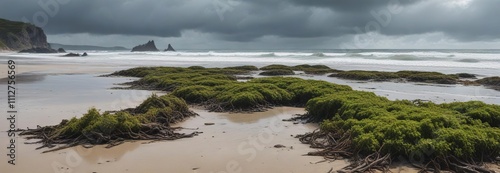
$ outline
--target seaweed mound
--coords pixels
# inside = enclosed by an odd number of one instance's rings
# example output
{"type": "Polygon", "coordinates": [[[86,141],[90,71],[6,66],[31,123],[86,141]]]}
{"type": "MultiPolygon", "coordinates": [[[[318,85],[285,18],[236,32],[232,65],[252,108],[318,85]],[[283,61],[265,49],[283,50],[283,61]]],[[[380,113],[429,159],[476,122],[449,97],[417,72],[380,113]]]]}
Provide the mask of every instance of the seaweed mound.
{"type": "Polygon", "coordinates": [[[40,139],[38,141],[27,144],[43,144],[36,149],[47,148],[51,148],[43,153],[55,151],[79,145],[86,147],[91,147],[95,145],[107,144],[107,148],[121,144],[128,140],[151,140],[155,141],[168,140],[173,140],[183,138],[192,137],[198,134],[198,132],[187,134],[174,132],[177,128],[170,127],[170,125],[191,116],[197,115],[188,109],[186,102],[179,98],[170,95],[160,96],[153,95],[136,108],[112,113],[107,112],[101,113],[96,109],[92,108],[80,118],[73,118],[70,120],[63,120],[60,124],[53,126],[49,126],[26,130],[19,134],[23,136],[28,136],[27,139],[40,139]]]}
{"type": "Polygon", "coordinates": [[[500,91],[500,77],[496,76],[494,77],[489,77],[478,80],[476,82],[486,86],[500,91]]]}
{"type": "Polygon", "coordinates": [[[303,106],[311,98],[340,91],[346,91],[353,90],[348,86],[335,84],[322,81],[306,80],[298,78],[284,77],[273,77],[252,79],[247,82],[238,82],[234,74],[246,74],[257,69],[253,66],[244,66],[221,68],[202,68],[194,66],[186,68],[157,67],[149,68],[136,68],[117,72],[113,75],[144,77],[136,82],[131,83],[133,88],[140,89],[152,89],[172,92],[172,95],[185,99],[188,103],[197,104],[206,107],[209,111],[224,112],[250,112],[263,111],[274,106],[303,106]]]}
{"type": "Polygon", "coordinates": [[[329,77],[336,77],[344,79],[358,80],[362,80],[366,81],[368,80],[381,81],[387,81],[391,80],[398,79],[404,80],[412,82],[433,83],[442,84],[457,84],[459,81],[459,75],[452,75],[444,74],[437,72],[432,72],[410,71],[388,72],[370,71],[354,70],[352,71],[340,71],[336,73],[329,75],[329,77]]]}
{"type": "Polygon", "coordinates": [[[293,75],[295,74],[293,70],[285,69],[275,69],[266,71],[260,73],[259,75],[266,76],[278,76],[289,75],[293,75]]]}
{"type": "MultiPolygon", "coordinates": [[[[299,141],[319,150],[307,154],[315,156],[322,156],[330,160],[342,158],[350,158],[353,163],[338,172],[370,172],[376,170],[387,171],[393,159],[412,159],[417,153],[421,162],[413,164],[424,172],[454,171],[459,172],[492,172],[481,164],[484,162],[492,162],[500,156],[500,106],[486,104],[478,101],[437,104],[431,102],[400,100],[393,101],[370,92],[355,91],[349,86],[330,83],[325,81],[309,80],[293,77],[268,77],[252,79],[240,83],[235,75],[248,74],[257,68],[253,66],[245,66],[221,68],[206,68],[197,66],[187,68],[169,67],[141,67],[116,72],[111,75],[141,77],[137,81],[130,83],[135,89],[152,89],[172,92],[160,97],[153,95],[137,107],[113,113],[100,113],[93,108],[82,117],[64,121],[59,125],[24,131],[21,135],[30,135],[28,139],[40,139],[37,143],[44,144],[39,148],[52,148],[59,144],[66,144],[50,151],[77,145],[91,146],[100,144],[117,145],[127,140],[170,140],[193,136],[198,133],[184,134],[177,133],[170,125],[196,114],[189,110],[187,103],[200,105],[211,111],[224,112],[247,112],[262,111],[275,106],[305,106],[307,113],[297,119],[320,123],[319,130],[299,136],[299,141]]],[[[384,72],[349,71],[341,74],[358,78],[383,80],[397,78],[403,78],[414,81],[429,81],[442,83],[457,79],[459,75],[449,75],[432,72],[416,72],[412,71],[384,72]]],[[[311,69],[308,65],[290,66],[273,65],[263,69],[268,70],[284,70],[311,69]]],[[[481,79],[483,85],[496,85],[498,77],[481,79]]],[[[318,66],[313,68],[326,69],[328,67],[318,66]]]]}
{"type": "Polygon", "coordinates": [[[427,153],[418,156],[421,163],[413,163],[424,171],[438,172],[442,170],[447,170],[459,172],[490,172],[487,168],[479,166],[483,161],[494,161],[500,154],[500,105],[488,105],[481,102],[471,102],[443,104],[435,104],[430,102],[414,101],[391,101],[385,98],[377,96],[372,93],[357,91],[347,91],[311,99],[307,104],[307,117],[321,123],[320,131],[306,134],[299,137],[302,142],[323,150],[308,153],[308,155],[323,156],[328,159],[349,158],[353,157],[359,158],[341,171],[363,172],[374,169],[387,171],[392,159],[399,157],[409,159],[417,154],[427,153]],[[356,153],[364,157],[355,157],[356,153]]]}
{"type": "MultiPolygon", "coordinates": [[[[286,70],[291,71],[302,71],[307,74],[316,75],[322,75],[324,74],[337,72],[340,70],[331,69],[330,67],[323,65],[313,65],[305,64],[293,66],[289,66],[276,64],[272,64],[272,65],[265,66],[261,68],[260,69],[260,70],[269,71],[282,71],[286,70]]],[[[264,74],[260,74],[262,75],[266,75],[265,72],[264,74]]],[[[272,75],[268,75],[266,76],[270,76],[272,75]]]]}

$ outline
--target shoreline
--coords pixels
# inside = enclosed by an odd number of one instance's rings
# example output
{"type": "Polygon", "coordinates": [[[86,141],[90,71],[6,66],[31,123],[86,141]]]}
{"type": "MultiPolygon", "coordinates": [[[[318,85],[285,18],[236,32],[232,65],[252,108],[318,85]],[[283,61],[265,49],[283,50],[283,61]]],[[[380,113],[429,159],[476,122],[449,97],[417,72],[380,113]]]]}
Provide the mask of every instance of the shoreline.
{"type": "MultiPolygon", "coordinates": [[[[116,158],[118,157],[110,157],[110,158],[106,160],[102,160],[91,162],[92,163],[86,166],[98,169],[99,169],[105,172],[109,171],[114,170],[115,166],[119,165],[126,166],[124,165],[134,164],[135,162],[130,161],[125,163],[125,161],[118,159],[116,158]],[[107,164],[108,163],[115,163],[113,164],[108,164],[113,166],[111,166],[102,168],[97,168],[101,165],[107,164]],[[118,160],[113,160],[113,158],[117,159],[118,160]]],[[[142,150],[143,146],[144,147],[149,149],[144,149],[144,151],[148,151],[152,154],[156,151],[160,149],[164,149],[165,145],[160,144],[165,142],[160,142],[152,144],[142,145],[144,144],[138,144],[141,146],[136,146],[137,141],[133,143],[131,144],[123,144],[127,146],[124,148],[120,148],[120,150],[125,150],[129,151],[129,149],[124,149],[129,147],[134,148],[135,145],[135,147],[134,151],[137,150],[142,150]],[[149,148],[151,147],[147,147],[147,145],[159,145],[157,146],[161,148],[153,149],[151,149],[156,147],[149,148]]],[[[198,125],[204,127],[206,127],[202,125],[200,124],[205,123],[208,117],[200,117],[202,116],[198,117],[192,118],[180,123],[181,126],[188,125],[197,121],[198,125]],[[187,122],[190,121],[192,122],[187,122]],[[182,124],[185,123],[187,124],[182,124]]],[[[180,172],[190,172],[198,170],[199,171],[206,171],[206,170],[205,166],[197,166],[190,165],[182,167],[182,170],[177,170],[180,172]],[[192,167],[190,171],[189,167],[192,167]]],[[[150,170],[154,172],[161,170],[164,171],[160,168],[159,168],[150,164],[148,163],[150,162],[144,162],[143,165],[149,165],[149,167],[143,166],[145,167],[141,168],[131,172],[136,172],[142,170],[150,170]],[[154,169],[151,169],[150,167],[156,167],[158,168],[154,169]]],[[[221,119],[224,120],[224,119],[228,120],[219,124],[223,127],[229,124],[227,121],[229,121],[233,123],[238,123],[239,120],[235,119],[234,118],[232,122],[231,120],[232,115],[236,115],[234,114],[229,114],[224,118],[221,119]]],[[[265,154],[267,155],[263,158],[266,159],[262,162],[267,162],[274,163],[272,158],[283,157],[285,156],[276,156],[284,153],[279,153],[276,155],[271,155],[265,154]]],[[[218,165],[215,169],[209,166],[207,166],[209,171],[215,170],[216,171],[224,171],[224,166],[228,166],[226,165],[217,163],[212,163],[218,165]]],[[[307,156],[302,156],[304,154],[306,154],[309,149],[310,152],[308,145],[304,145],[304,150],[301,150],[301,155],[294,155],[294,157],[297,156],[301,157],[305,157],[307,156]]],[[[295,152],[301,149],[296,147],[298,140],[294,138],[290,139],[296,142],[292,143],[294,147],[294,148],[292,152],[295,152]]],[[[332,166],[330,165],[324,167],[325,169],[317,170],[311,172],[325,172],[329,170],[332,166]]],[[[338,162],[334,163],[339,167],[334,166],[336,168],[341,168],[347,164],[344,159],[342,164],[338,162]]],[[[51,110],[56,110],[62,105],[56,105],[51,108],[47,108],[49,113],[50,111],[51,110]]],[[[59,153],[59,155],[63,155],[67,153],[72,150],[63,150],[56,153],[59,153]]],[[[241,164],[240,163],[245,167],[246,164],[244,164],[246,159],[242,158],[244,159],[237,160],[238,163],[241,164]]],[[[188,142],[201,136],[199,136],[189,139],[183,139],[179,141],[188,141],[188,142]]],[[[209,114],[213,114],[216,116],[220,116],[226,114],[224,113],[206,113],[209,114]]],[[[81,108],[82,106],[81,104],[77,104],[81,107],[79,108],[75,107],[71,109],[80,109],[84,111],[88,108],[81,108]]],[[[310,162],[314,163],[318,162],[323,159],[320,157],[314,157],[317,161],[313,162],[312,161],[310,162]]],[[[96,146],[100,154],[101,153],[105,150],[100,150],[99,148],[103,149],[103,147],[101,146],[96,146]]],[[[252,165],[250,167],[255,167],[260,165],[253,162],[248,164],[252,165]]],[[[317,164],[311,164],[315,166],[306,165],[305,167],[311,167],[316,168],[317,164]]],[[[274,149],[270,144],[269,147],[270,151],[275,151],[275,147],[274,149]]],[[[43,156],[46,154],[40,154],[32,148],[30,151],[34,151],[41,156],[43,156]]],[[[278,166],[276,169],[277,172],[283,171],[282,169],[277,169],[279,168],[283,168],[278,166]]],[[[22,157],[33,157],[37,158],[39,156],[35,155],[31,156],[26,156],[26,155],[22,157]]],[[[216,160],[220,158],[221,157],[217,157],[213,158],[208,158],[211,160],[216,160]]],[[[154,160],[161,160],[162,156],[155,156],[160,158],[152,159],[154,160]]],[[[247,122],[250,120],[244,120],[243,123],[250,124],[252,124],[247,122]]],[[[141,154],[140,157],[148,157],[148,155],[141,154]]],[[[260,120],[252,120],[254,124],[260,120]]],[[[221,140],[216,135],[213,135],[214,137],[212,137],[221,140]]],[[[263,126],[265,129],[265,126],[258,125],[260,130],[263,126]]],[[[100,73],[95,71],[94,72],[90,72],[91,74],[100,73]]],[[[123,157],[123,155],[127,155],[124,153],[117,158],[123,157]]],[[[309,131],[304,131],[306,132],[314,130],[312,129],[305,129],[309,131]]],[[[198,111],[205,112],[203,113],[204,115],[206,111],[200,110],[196,110],[198,111]]],[[[77,113],[73,113],[73,115],[82,115],[77,113]]],[[[70,115],[64,114],[60,114],[63,116],[68,116],[70,115]]],[[[219,129],[218,133],[213,132],[215,133],[213,134],[220,134],[220,130],[219,129]]],[[[206,141],[206,139],[210,139],[210,135],[208,135],[208,138],[204,138],[206,141]]],[[[284,142],[280,144],[288,145],[290,145],[284,142]]],[[[267,151],[269,150],[265,148],[261,151],[267,151]]],[[[177,163],[180,165],[185,165],[185,163],[177,163]]],[[[111,153],[115,152],[116,150],[109,149],[112,151],[111,153]]],[[[51,117],[52,121],[53,120],[58,118],[51,117]]],[[[212,128],[215,126],[207,126],[207,127],[212,128]]],[[[172,142],[168,142],[171,143],[175,143],[178,141],[174,141],[172,142]]],[[[134,169],[131,168],[124,171],[130,170],[129,171],[134,169]]],[[[237,128],[242,128],[238,124],[237,128]]],[[[201,144],[205,141],[201,140],[200,142],[201,144]]],[[[236,154],[240,155],[241,154],[237,152],[236,150],[236,154]]],[[[58,157],[54,157],[55,159],[53,160],[57,160],[58,157]]],[[[290,126],[296,126],[294,125],[290,123],[290,126]]],[[[291,135],[295,135],[300,133],[295,133],[297,134],[289,134],[291,135]]],[[[94,158],[100,156],[91,156],[94,158]]],[[[222,133],[224,134],[228,133],[225,130],[223,131],[227,133],[222,133]]],[[[402,167],[398,167],[395,169],[399,169],[402,167]]],[[[19,149],[20,151],[25,150],[23,149],[19,149]]],[[[288,133],[287,135],[287,139],[289,137],[288,133]]],[[[224,142],[225,144],[225,141],[218,141],[220,142],[224,142]]],[[[23,144],[21,146],[27,147],[23,144]]],[[[296,158],[300,160],[303,158],[296,158]]],[[[288,163],[281,163],[284,164],[290,164],[288,163]]],[[[261,170],[263,171],[268,170],[263,168],[265,170],[261,170]]],[[[258,136],[259,134],[260,133],[255,134],[258,136]]],[[[202,161],[198,161],[202,163],[204,162],[202,161]]],[[[264,163],[260,163],[261,166],[264,163]]],[[[409,168],[407,169],[411,170],[413,169],[409,168]]],[[[142,101],[141,99],[138,103],[142,101]]],[[[217,126],[217,120],[216,122],[215,120],[216,124],[217,126]]],[[[200,145],[198,144],[200,143],[196,144],[194,145],[200,145]]],[[[185,159],[187,159],[192,157],[190,157],[189,157],[185,159]]],[[[323,168],[322,166],[318,166],[322,168],[323,168]]],[[[232,160],[229,160],[227,163],[232,160]]],[[[95,76],[91,77],[95,78],[95,76]]],[[[112,90],[113,92],[116,90],[112,90]]],[[[134,106],[130,106],[128,107],[132,107],[134,106]]],[[[203,134],[201,135],[205,135],[207,134],[203,134]]],[[[271,145],[275,145],[274,143],[271,145]]],[[[30,148],[32,147],[28,147],[26,148],[30,148]]],[[[234,153],[232,153],[234,157],[234,153]]],[[[290,170],[294,170],[296,169],[292,169],[290,170]]],[[[203,151],[207,149],[202,150],[203,151]]],[[[322,165],[322,163],[319,164],[322,165]]],[[[304,167],[304,165],[301,166],[304,167]]],[[[51,76],[53,75],[48,75],[51,76]]],[[[64,76],[66,75],[61,75],[64,76]]],[[[36,82],[38,81],[33,81],[36,82]]],[[[218,145],[213,145],[216,146],[218,145]]],[[[35,147],[37,146],[32,146],[35,147]]],[[[119,147],[121,146],[116,146],[119,147]]],[[[292,156],[288,157],[289,158],[292,156]]],[[[236,149],[237,150],[237,146],[236,149]]]]}
{"type": "Polygon", "coordinates": [[[483,142],[484,140],[493,141],[500,139],[498,125],[500,113],[494,110],[500,109],[500,105],[488,104],[476,101],[472,102],[458,102],[443,104],[419,100],[397,100],[393,101],[370,92],[357,91],[348,86],[317,80],[307,80],[290,77],[272,77],[251,79],[247,82],[238,82],[234,75],[247,74],[257,70],[256,66],[241,66],[226,68],[206,68],[198,66],[193,66],[188,68],[166,67],[144,68],[135,68],[116,72],[111,75],[139,77],[142,78],[131,86],[147,89],[159,89],[172,92],[171,96],[181,98],[192,104],[201,104],[211,111],[222,112],[261,111],[271,107],[293,105],[306,105],[307,114],[302,118],[308,122],[320,122],[321,126],[320,130],[300,136],[300,141],[322,150],[307,155],[320,156],[335,159],[345,158],[356,159],[341,171],[363,171],[377,169],[387,171],[392,159],[399,155],[403,158],[411,158],[414,153],[431,148],[434,152],[423,158],[424,169],[451,170],[461,171],[470,170],[490,170],[479,163],[467,163],[468,160],[488,160],[498,158],[500,149],[495,142],[483,142]],[[487,150],[481,145],[485,145],[492,151],[491,155],[477,155],[487,150]],[[461,149],[465,142],[469,141],[466,152],[461,149]],[[476,137],[472,133],[479,133],[491,135],[476,137]],[[455,140],[453,135],[466,136],[455,140]],[[441,157],[445,159],[437,161],[433,160],[441,157]]]}
{"type": "MultiPolygon", "coordinates": [[[[16,67],[16,76],[31,75],[55,75],[78,74],[91,74],[110,73],[125,67],[115,66],[103,65],[99,66],[93,65],[68,64],[45,64],[39,63],[41,64],[18,64],[16,67]]],[[[0,80],[6,79],[8,75],[6,70],[2,70],[4,71],[0,71],[0,80]]],[[[7,64],[0,64],[3,65],[7,64]]]]}
{"type": "MultiPolygon", "coordinates": [[[[302,155],[312,150],[307,146],[290,136],[310,131],[316,128],[309,125],[294,125],[290,123],[285,123],[285,130],[271,135],[275,139],[271,142],[263,144],[264,148],[257,148],[258,155],[251,163],[246,160],[250,155],[238,153],[238,146],[248,137],[254,136],[258,138],[259,131],[266,128],[269,124],[269,119],[275,119],[277,123],[282,123],[277,114],[287,117],[303,112],[303,108],[278,108],[266,112],[251,114],[214,113],[203,110],[191,108],[202,115],[193,117],[175,125],[190,128],[200,128],[204,133],[193,138],[147,144],[142,144],[142,141],[129,142],[106,150],[103,146],[96,146],[91,149],[84,149],[80,146],[55,152],[41,154],[42,150],[34,150],[39,146],[35,144],[24,144],[26,140],[23,136],[17,143],[17,166],[7,166],[4,161],[0,165],[8,172],[45,172],[69,170],[76,172],[116,172],[117,166],[124,169],[120,171],[137,172],[193,172],[196,167],[198,172],[225,171],[228,163],[232,162],[235,157],[244,172],[253,172],[255,166],[265,171],[269,168],[261,166],[264,164],[278,172],[289,172],[297,170],[302,170],[306,172],[326,172],[332,167],[331,163],[311,164],[322,160],[322,157],[307,157],[302,155]],[[65,161],[68,156],[79,160],[77,167],[65,161]],[[278,149],[273,147],[277,143],[294,147],[294,149],[278,149]],[[166,159],[178,166],[165,168],[164,163],[166,159]],[[296,165],[285,169],[281,166],[292,162],[296,165]],[[205,122],[214,122],[215,126],[204,126],[205,122]],[[211,145],[199,145],[207,144],[207,139],[211,145]],[[233,142],[227,143],[228,138],[233,142]],[[174,157],[164,157],[169,155],[174,157]]],[[[24,104],[20,107],[19,126],[24,127],[34,128],[38,125],[51,125],[59,123],[63,119],[68,119],[74,116],[79,116],[91,106],[101,105],[97,108],[104,110],[117,110],[136,106],[150,94],[139,94],[144,92],[151,93],[150,91],[139,91],[135,93],[131,90],[109,90],[113,83],[119,83],[126,78],[101,78],[86,74],[88,75],[48,75],[42,80],[37,80],[22,84],[21,90],[27,94],[19,96],[24,104]],[[93,98],[72,97],[66,94],[74,92],[78,93],[83,91],[72,89],[68,86],[60,86],[70,90],[57,96],[51,94],[50,90],[56,89],[54,81],[63,81],[71,79],[77,81],[84,80],[81,78],[87,78],[85,83],[91,83],[101,85],[99,81],[117,81],[92,89],[85,89],[93,98]],[[139,95],[138,99],[124,98],[120,95],[139,95]],[[118,103],[113,104],[113,99],[118,99],[118,103]],[[102,98],[94,97],[105,94],[102,98]],[[54,83],[42,88],[36,86],[43,86],[54,83]],[[46,100],[40,103],[40,99],[46,100]],[[31,93],[35,91],[40,94],[31,93]]],[[[1,143],[7,143],[6,133],[2,132],[0,139],[1,143]]],[[[334,163],[341,168],[346,162],[334,163]]],[[[248,145],[243,148],[250,151],[252,146],[248,145]]],[[[0,154],[4,155],[5,150],[1,150],[0,154]]]]}

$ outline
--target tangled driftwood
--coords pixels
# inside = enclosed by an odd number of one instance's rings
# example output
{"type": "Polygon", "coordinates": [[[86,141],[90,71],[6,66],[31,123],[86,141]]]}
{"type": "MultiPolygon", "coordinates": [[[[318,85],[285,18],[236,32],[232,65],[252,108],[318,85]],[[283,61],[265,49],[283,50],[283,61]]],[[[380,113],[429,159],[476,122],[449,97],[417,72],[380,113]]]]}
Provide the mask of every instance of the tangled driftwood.
{"type": "Polygon", "coordinates": [[[23,130],[20,134],[22,136],[28,136],[27,140],[35,139],[39,139],[39,141],[33,142],[28,142],[25,144],[41,144],[43,145],[35,149],[50,148],[42,153],[52,152],[80,145],[86,148],[92,147],[95,145],[107,144],[106,148],[110,148],[122,144],[127,141],[136,140],[151,140],[155,141],[168,140],[173,140],[192,137],[200,133],[198,132],[194,132],[187,134],[174,132],[182,128],[174,128],[155,123],[146,124],[142,124],[141,130],[137,132],[133,132],[132,130],[126,131],[118,131],[109,136],[98,132],[93,132],[76,136],[72,136],[57,134],[56,131],[65,125],[63,120],[61,124],[53,126],[47,126],[36,129],[23,130]]]}

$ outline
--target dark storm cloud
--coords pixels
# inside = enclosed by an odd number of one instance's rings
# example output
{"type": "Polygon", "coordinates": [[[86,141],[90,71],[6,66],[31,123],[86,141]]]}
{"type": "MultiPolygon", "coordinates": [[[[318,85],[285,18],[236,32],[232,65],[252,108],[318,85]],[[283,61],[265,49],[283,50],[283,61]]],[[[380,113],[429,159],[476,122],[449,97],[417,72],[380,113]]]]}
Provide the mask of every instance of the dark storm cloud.
{"type": "Polygon", "coordinates": [[[385,7],[390,4],[395,4],[404,6],[410,4],[418,2],[417,0],[291,0],[291,2],[302,5],[320,7],[327,8],[331,8],[338,11],[348,12],[365,13],[371,10],[385,7]]]}
{"type": "Polygon", "coordinates": [[[267,36],[276,36],[280,38],[303,38],[336,37],[373,31],[386,35],[393,36],[440,32],[462,41],[479,40],[488,40],[500,38],[500,22],[496,18],[500,13],[497,9],[500,5],[500,0],[454,0],[450,1],[428,0],[287,0],[147,0],[0,0],[0,17],[16,20],[20,20],[24,17],[33,23],[45,24],[43,18],[33,18],[44,8],[38,3],[59,2],[69,1],[58,5],[57,13],[53,17],[49,17],[44,28],[49,34],[63,34],[86,33],[106,35],[110,34],[170,37],[180,37],[184,31],[193,31],[210,34],[220,39],[232,41],[250,41],[267,36]],[[388,18],[384,14],[395,4],[400,4],[398,13],[390,13],[390,21],[385,26],[382,22],[388,18]],[[379,22],[373,13],[380,14],[379,22]]]}
{"type": "Polygon", "coordinates": [[[497,19],[500,14],[499,6],[500,8],[500,1],[494,0],[461,0],[463,1],[458,1],[454,4],[448,4],[442,3],[439,5],[427,2],[414,7],[407,8],[402,13],[397,15],[389,25],[389,26],[381,30],[381,33],[387,35],[398,35],[417,34],[433,32],[441,32],[461,41],[470,41],[493,40],[500,38],[500,20],[497,19]],[[468,4],[460,4],[468,2],[468,4]]]}

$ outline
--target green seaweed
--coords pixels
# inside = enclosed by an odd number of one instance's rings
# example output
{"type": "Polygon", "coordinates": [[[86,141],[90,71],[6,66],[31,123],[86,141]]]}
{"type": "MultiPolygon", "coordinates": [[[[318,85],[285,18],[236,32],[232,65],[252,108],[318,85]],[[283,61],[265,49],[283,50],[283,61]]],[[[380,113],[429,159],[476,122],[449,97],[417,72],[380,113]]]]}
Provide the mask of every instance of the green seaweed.
{"type": "MultiPolygon", "coordinates": [[[[338,72],[338,70],[332,69],[330,67],[323,65],[313,65],[305,64],[293,66],[280,65],[278,64],[272,64],[274,65],[270,65],[260,68],[260,70],[269,71],[274,70],[272,71],[277,71],[282,70],[284,73],[285,69],[287,71],[304,71],[304,73],[308,74],[317,75],[321,75],[329,73],[338,72]]],[[[272,75],[267,75],[270,76],[272,75]]]]}
{"type": "Polygon", "coordinates": [[[448,75],[437,72],[430,72],[410,71],[400,71],[395,73],[402,78],[406,78],[408,81],[417,82],[431,83],[444,84],[456,84],[458,81],[458,76],[456,75],[448,75]]]}
{"type": "Polygon", "coordinates": [[[185,100],[190,103],[202,103],[207,101],[215,96],[216,92],[211,87],[204,85],[192,85],[194,86],[189,86],[177,89],[172,94],[185,100]]]}
{"type": "Polygon", "coordinates": [[[284,65],[277,64],[273,64],[271,65],[265,66],[260,68],[260,70],[265,70],[263,71],[270,70],[292,70],[292,67],[284,65]]]}
{"type": "Polygon", "coordinates": [[[496,90],[500,90],[500,77],[496,76],[492,77],[488,77],[478,80],[475,81],[478,83],[484,85],[488,87],[490,87],[496,90]]]}
{"type": "Polygon", "coordinates": [[[247,65],[243,65],[245,66],[241,66],[227,67],[223,68],[226,69],[239,70],[252,71],[256,71],[260,69],[255,66],[247,65]]]}
{"type": "Polygon", "coordinates": [[[274,69],[272,70],[268,70],[260,73],[259,75],[268,76],[278,76],[289,75],[293,75],[295,74],[293,70],[285,69],[274,69]]]}
{"type": "Polygon", "coordinates": [[[344,71],[332,74],[328,77],[337,77],[345,79],[360,80],[366,80],[385,81],[398,78],[400,77],[396,74],[391,72],[366,71],[355,70],[351,71],[344,71]]]}
{"type": "MultiPolygon", "coordinates": [[[[246,82],[238,82],[234,75],[256,70],[250,66],[242,66],[234,68],[205,68],[195,67],[183,68],[161,67],[143,67],[120,71],[113,74],[140,77],[142,78],[132,84],[138,87],[149,89],[153,88],[172,92],[171,94],[160,96],[153,95],[135,108],[125,110],[114,113],[100,113],[94,108],[80,118],[74,118],[53,127],[46,127],[50,137],[45,140],[44,147],[51,147],[50,140],[60,140],[67,143],[78,138],[86,138],[85,142],[94,144],[111,143],[122,138],[129,139],[156,139],[157,134],[169,129],[170,124],[175,123],[195,114],[189,110],[188,103],[199,104],[212,111],[225,112],[254,111],[262,111],[275,106],[305,106],[307,112],[304,117],[311,121],[320,123],[320,137],[329,137],[324,141],[332,141],[332,146],[341,147],[331,151],[325,143],[318,144],[318,138],[306,135],[300,139],[306,144],[309,136],[309,143],[315,147],[327,149],[315,153],[332,154],[327,157],[336,157],[340,153],[348,157],[355,157],[354,153],[369,157],[376,153],[381,160],[396,156],[408,157],[421,151],[431,151],[424,160],[437,169],[452,169],[448,163],[458,164],[462,161],[490,160],[500,155],[500,106],[476,101],[439,104],[417,100],[413,101],[403,100],[392,101],[370,92],[355,91],[349,86],[330,83],[325,81],[309,80],[293,77],[269,77],[253,79],[246,82]],[[135,138],[138,132],[147,132],[147,138],[135,138]]],[[[370,80],[384,80],[404,78],[409,81],[440,83],[450,83],[457,80],[459,75],[450,75],[434,72],[401,71],[397,72],[349,71],[335,74],[351,78],[370,80]]],[[[316,66],[302,65],[293,67],[274,65],[267,70],[301,70],[314,68],[328,70],[326,66],[316,66]]],[[[483,85],[496,84],[498,77],[481,79],[483,85]]],[[[46,128],[28,132],[44,139],[46,128]]],[[[168,134],[174,134],[169,131],[160,135],[160,139],[171,139],[168,134]]],[[[454,170],[463,170],[455,165],[454,170]]]]}
{"type": "Polygon", "coordinates": [[[464,78],[475,79],[476,77],[476,75],[467,73],[457,73],[459,74],[455,74],[460,78],[464,78]]]}
{"type": "Polygon", "coordinates": [[[166,95],[162,96],[152,95],[137,107],[112,113],[108,112],[100,113],[97,109],[93,108],[89,109],[88,112],[79,118],[74,117],[70,120],[63,120],[59,125],[40,127],[36,129],[29,129],[20,133],[20,135],[30,135],[29,139],[40,139],[40,141],[33,143],[44,143],[38,149],[46,147],[52,148],[59,144],[66,144],[43,152],[50,152],[78,145],[92,146],[93,145],[106,144],[110,147],[121,144],[125,140],[171,140],[194,136],[198,133],[184,134],[174,132],[175,129],[169,127],[172,124],[178,122],[188,117],[197,115],[194,112],[190,111],[185,101],[172,95],[166,95]]]}
{"type": "Polygon", "coordinates": [[[499,115],[500,105],[488,105],[481,102],[472,102],[441,104],[435,104],[430,102],[414,101],[391,101],[368,92],[354,91],[348,91],[311,99],[306,105],[307,115],[310,119],[321,122],[321,130],[334,133],[348,133],[354,146],[351,152],[361,153],[365,155],[378,152],[382,155],[388,154],[408,157],[412,154],[423,151],[431,151],[425,160],[429,162],[435,158],[443,158],[454,157],[465,160],[473,158],[480,159],[491,159],[500,155],[500,142],[499,115]]]}
{"type": "Polygon", "coordinates": [[[351,71],[339,71],[333,74],[329,75],[329,77],[336,77],[346,79],[357,80],[361,80],[388,81],[396,79],[403,79],[412,82],[434,83],[441,84],[454,84],[458,83],[458,75],[450,75],[444,74],[437,72],[432,72],[410,71],[386,72],[374,71],[370,71],[355,70],[351,71]]]}
{"type": "Polygon", "coordinates": [[[271,84],[247,83],[242,83],[238,84],[228,85],[217,87],[213,90],[221,91],[216,93],[215,103],[211,104],[212,110],[215,111],[240,110],[245,111],[254,109],[261,110],[268,106],[273,105],[287,105],[293,96],[287,91],[276,86],[271,84]]]}
{"type": "Polygon", "coordinates": [[[442,107],[454,110],[468,117],[481,120],[483,123],[487,123],[491,126],[496,127],[500,127],[500,106],[498,105],[487,104],[483,102],[477,101],[471,101],[467,102],[458,102],[443,104],[441,105],[442,107]]]}

